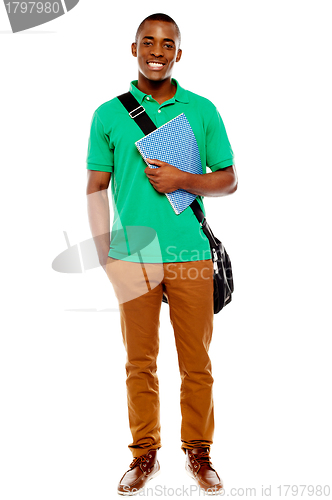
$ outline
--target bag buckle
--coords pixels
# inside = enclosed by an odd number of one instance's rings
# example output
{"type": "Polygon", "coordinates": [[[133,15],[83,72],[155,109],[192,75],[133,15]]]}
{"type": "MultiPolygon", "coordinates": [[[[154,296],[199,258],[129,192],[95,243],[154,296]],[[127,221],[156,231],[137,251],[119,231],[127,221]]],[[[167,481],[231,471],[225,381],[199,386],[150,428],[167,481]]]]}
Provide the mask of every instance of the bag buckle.
{"type": "Polygon", "coordinates": [[[216,251],[213,247],[212,249],[213,257],[213,263],[215,271],[218,274],[219,273],[218,266],[217,262],[218,258],[216,251]]]}
{"type": "Polygon", "coordinates": [[[141,106],[139,106],[130,112],[129,111],[129,116],[133,119],[134,119],[138,116],[144,112],[145,112],[145,108],[144,107],[140,105],[141,106]],[[132,115],[135,111],[140,110],[141,108],[141,111],[137,112],[134,116],[132,115]]]}

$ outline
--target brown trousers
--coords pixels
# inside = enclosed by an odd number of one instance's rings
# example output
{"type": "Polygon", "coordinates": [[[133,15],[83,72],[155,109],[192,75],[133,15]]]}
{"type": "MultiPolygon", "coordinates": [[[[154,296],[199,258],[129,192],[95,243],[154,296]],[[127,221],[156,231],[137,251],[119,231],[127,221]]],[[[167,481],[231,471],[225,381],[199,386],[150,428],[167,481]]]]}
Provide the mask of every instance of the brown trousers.
{"type": "Polygon", "coordinates": [[[182,420],[181,425],[181,450],[210,446],[213,442],[214,426],[213,380],[211,363],[208,353],[213,331],[213,265],[212,260],[151,264],[134,263],[115,259],[108,257],[106,271],[112,284],[119,303],[121,327],[124,345],[127,353],[126,370],[126,378],[129,424],[134,441],[128,446],[134,457],[145,454],[149,449],[157,449],[161,448],[159,384],[157,373],[157,358],[159,350],[159,319],[163,293],[168,297],[171,324],[174,331],[181,381],[180,400],[182,420]]]}

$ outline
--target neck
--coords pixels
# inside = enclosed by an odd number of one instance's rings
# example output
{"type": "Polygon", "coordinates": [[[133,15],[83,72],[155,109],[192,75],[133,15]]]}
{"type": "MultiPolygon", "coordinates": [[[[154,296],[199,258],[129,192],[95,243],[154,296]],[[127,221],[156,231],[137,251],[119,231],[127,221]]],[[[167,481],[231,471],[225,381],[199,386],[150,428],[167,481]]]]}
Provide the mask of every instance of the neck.
{"type": "Polygon", "coordinates": [[[137,88],[144,93],[151,95],[156,101],[160,104],[170,99],[175,95],[176,91],[176,85],[171,84],[171,76],[165,80],[161,81],[155,81],[149,80],[141,73],[139,73],[138,78],[137,88]]]}

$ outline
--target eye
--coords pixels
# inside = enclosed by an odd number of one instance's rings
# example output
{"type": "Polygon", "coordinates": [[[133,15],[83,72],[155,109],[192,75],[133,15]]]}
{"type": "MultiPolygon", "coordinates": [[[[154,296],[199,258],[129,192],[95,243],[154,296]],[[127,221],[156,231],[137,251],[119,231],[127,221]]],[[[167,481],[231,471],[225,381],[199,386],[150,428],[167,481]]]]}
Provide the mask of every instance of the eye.
{"type": "Polygon", "coordinates": [[[151,45],[152,43],[148,41],[146,41],[142,43],[144,44],[142,45],[151,45]]]}
{"type": "Polygon", "coordinates": [[[169,49],[173,49],[174,47],[174,46],[170,44],[166,44],[166,47],[169,49]]]}

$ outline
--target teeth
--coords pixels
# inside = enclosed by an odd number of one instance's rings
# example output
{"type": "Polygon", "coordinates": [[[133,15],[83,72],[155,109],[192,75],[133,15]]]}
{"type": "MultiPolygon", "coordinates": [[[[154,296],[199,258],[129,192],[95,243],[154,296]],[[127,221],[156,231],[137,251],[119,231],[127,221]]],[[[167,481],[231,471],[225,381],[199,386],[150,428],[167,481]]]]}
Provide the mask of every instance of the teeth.
{"type": "Polygon", "coordinates": [[[151,66],[156,67],[161,67],[164,65],[161,63],[151,62],[147,63],[151,66]]]}

